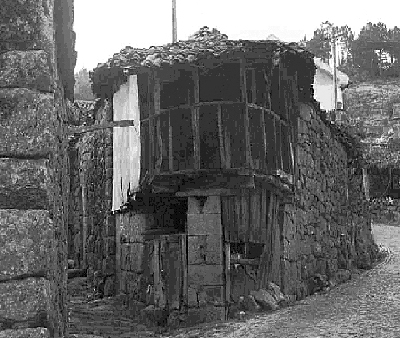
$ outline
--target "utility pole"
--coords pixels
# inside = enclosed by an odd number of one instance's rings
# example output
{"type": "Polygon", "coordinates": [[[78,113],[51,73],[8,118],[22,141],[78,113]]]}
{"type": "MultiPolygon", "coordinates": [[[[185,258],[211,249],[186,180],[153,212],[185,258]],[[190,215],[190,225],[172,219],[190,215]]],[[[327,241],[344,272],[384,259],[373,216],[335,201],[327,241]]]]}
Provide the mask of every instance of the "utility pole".
{"type": "Polygon", "coordinates": [[[336,120],[337,110],[337,77],[336,62],[337,64],[336,55],[336,39],[337,39],[336,35],[333,35],[333,42],[332,40],[333,46],[333,69],[334,87],[334,114],[336,120]]]}
{"type": "Polygon", "coordinates": [[[177,26],[176,9],[176,0],[172,0],[172,41],[173,43],[177,42],[177,26]]]}

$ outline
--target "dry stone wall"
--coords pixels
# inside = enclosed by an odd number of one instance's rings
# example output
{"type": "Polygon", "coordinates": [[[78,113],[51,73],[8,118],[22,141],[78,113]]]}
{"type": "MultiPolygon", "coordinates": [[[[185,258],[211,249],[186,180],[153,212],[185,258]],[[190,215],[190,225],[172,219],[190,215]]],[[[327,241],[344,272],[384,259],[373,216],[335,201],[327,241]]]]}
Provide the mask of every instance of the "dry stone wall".
{"type": "Polygon", "coordinates": [[[284,293],[294,295],[298,298],[302,298],[315,291],[330,279],[332,283],[338,282],[338,275],[343,274],[349,275],[348,271],[354,268],[369,268],[377,250],[373,240],[371,230],[371,221],[368,204],[363,193],[362,173],[354,169],[348,167],[348,157],[344,146],[337,138],[332,130],[320,117],[312,106],[302,104],[300,117],[298,121],[297,176],[295,199],[294,203],[284,206],[283,245],[283,256],[281,261],[283,274],[282,285],[284,293]]]}
{"type": "MultiPolygon", "coordinates": [[[[114,217],[111,213],[112,203],[112,168],[113,164],[112,153],[112,129],[103,129],[95,131],[79,134],[74,138],[70,140],[69,149],[70,171],[70,193],[69,200],[70,208],[68,224],[69,258],[74,260],[75,267],[87,268],[89,284],[94,292],[100,296],[108,296],[115,293],[115,224],[114,217]]],[[[95,125],[109,120],[112,116],[112,108],[110,103],[107,101],[98,108],[82,111],[79,120],[88,125],[95,125]],[[88,115],[93,116],[92,122],[88,123],[88,119],[88,115]]]]}
{"type": "MultiPolygon", "coordinates": [[[[59,27],[72,32],[72,0],[63,1],[69,10],[69,20],[58,22],[54,15],[58,0],[41,0],[23,1],[3,0],[0,7],[0,260],[0,337],[65,337],[67,327],[66,294],[66,226],[68,186],[66,143],[64,124],[66,118],[64,82],[59,73],[58,51],[55,35],[59,27]]],[[[64,74],[70,76],[74,71],[70,64],[64,67],[64,74]]],[[[62,43],[64,49],[74,50],[74,44],[62,43]]]]}

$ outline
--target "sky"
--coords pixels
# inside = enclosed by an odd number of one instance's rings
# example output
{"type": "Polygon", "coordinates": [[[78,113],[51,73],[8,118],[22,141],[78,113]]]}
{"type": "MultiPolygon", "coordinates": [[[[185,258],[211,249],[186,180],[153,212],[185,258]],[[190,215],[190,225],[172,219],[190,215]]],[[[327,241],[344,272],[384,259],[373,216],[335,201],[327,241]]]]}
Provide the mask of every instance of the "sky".
{"type": "MultiPolygon", "coordinates": [[[[272,33],[285,42],[299,41],[306,35],[309,39],[324,20],[339,26],[348,24],[356,34],[368,22],[376,23],[381,21],[389,28],[400,25],[396,10],[377,10],[377,7],[364,0],[349,0],[341,2],[309,0],[300,1],[296,0],[275,1],[267,0],[203,0],[199,1],[189,0],[177,0],[177,40],[184,40],[202,27],[216,28],[230,39],[264,39],[272,33]],[[337,7],[331,7],[328,3],[338,3],[337,7]]],[[[76,33],[76,44],[75,48],[78,53],[75,71],[85,68],[90,70],[96,67],[98,63],[103,63],[126,46],[137,48],[145,48],[162,45],[172,41],[172,0],[75,0],[74,19],[74,29],[76,33]]],[[[395,0],[385,1],[385,9],[390,8],[390,2],[395,0]]]]}

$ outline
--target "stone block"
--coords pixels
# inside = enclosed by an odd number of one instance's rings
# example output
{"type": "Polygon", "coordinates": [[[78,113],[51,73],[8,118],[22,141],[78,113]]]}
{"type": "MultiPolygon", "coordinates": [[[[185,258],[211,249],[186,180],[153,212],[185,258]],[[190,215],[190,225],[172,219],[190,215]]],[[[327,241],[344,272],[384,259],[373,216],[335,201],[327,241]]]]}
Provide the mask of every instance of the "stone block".
{"type": "Polygon", "coordinates": [[[13,330],[8,330],[0,331],[0,338],[50,338],[50,334],[47,328],[42,327],[39,327],[35,328],[28,328],[13,330]]]}
{"type": "Polygon", "coordinates": [[[222,240],[220,236],[207,235],[201,235],[197,236],[188,236],[188,260],[189,264],[223,264],[223,259],[222,240]]]}
{"type": "Polygon", "coordinates": [[[188,200],[188,214],[221,214],[221,205],[220,196],[202,196],[200,197],[189,197],[188,200]]]}
{"type": "Polygon", "coordinates": [[[188,236],[188,264],[204,264],[206,263],[207,241],[207,235],[199,235],[197,236],[188,236]]]}
{"type": "Polygon", "coordinates": [[[14,89],[0,89],[0,155],[9,157],[18,156],[26,156],[39,158],[47,157],[50,150],[54,147],[54,142],[50,125],[54,116],[54,102],[53,95],[41,93],[27,89],[16,88],[14,89]]]}
{"type": "Polygon", "coordinates": [[[145,247],[143,243],[131,243],[130,246],[130,269],[131,271],[140,272],[143,270],[143,265],[144,249],[145,247]]]}
{"type": "Polygon", "coordinates": [[[109,255],[111,256],[107,256],[104,260],[103,258],[102,270],[105,276],[106,275],[110,275],[115,274],[116,261],[115,256],[116,255],[109,255]]]}
{"type": "Polygon", "coordinates": [[[6,329],[9,328],[18,328],[28,321],[31,327],[36,325],[40,327],[45,326],[44,318],[46,318],[46,313],[49,309],[50,295],[47,294],[50,282],[42,278],[29,278],[22,281],[18,281],[6,283],[0,283],[0,328],[6,329]],[[3,327],[7,324],[12,327],[3,327]]]}
{"type": "Polygon", "coordinates": [[[10,209],[8,210],[0,210],[0,255],[1,259],[0,270],[0,277],[9,277],[19,275],[25,273],[31,273],[36,271],[49,269],[49,257],[54,254],[52,250],[53,232],[53,226],[48,211],[36,210],[25,211],[21,210],[10,209]]]}
{"type": "Polygon", "coordinates": [[[1,54],[0,55],[0,87],[4,87],[9,88],[14,87],[34,89],[45,92],[54,92],[54,80],[50,69],[48,60],[49,58],[48,54],[42,50],[32,50],[30,51],[11,51],[1,54]]]}
{"type": "Polygon", "coordinates": [[[226,313],[225,307],[205,306],[206,307],[194,308],[189,308],[187,315],[187,325],[190,326],[201,323],[211,322],[216,321],[225,320],[226,313]]]}
{"type": "Polygon", "coordinates": [[[188,265],[188,285],[223,285],[223,265],[188,265]]]}
{"type": "Polygon", "coordinates": [[[43,209],[47,210],[49,206],[49,198],[47,192],[50,184],[47,169],[47,164],[48,160],[24,160],[8,158],[0,159],[0,209],[43,209]]]}
{"type": "Polygon", "coordinates": [[[28,50],[32,49],[39,50],[43,49],[52,55],[54,52],[54,30],[53,21],[54,1],[33,0],[31,1],[15,1],[10,4],[2,4],[0,11],[0,53],[9,50],[28,50]]]}
{"type": "Polygon", "coordinates": [[[198,295],[199,305],[201,306],[213,304],[211,305],[222,305],[224,301],[224,287],[219,285],[217,286],[204,286],[199,289],[198,295]]]}
{"type": "Polygon", "coordinates": [[[258,304],[265,310],[276,310],[278,309],[278,305],[275,299],[267,290],[261,289],[259,290],[254,290],[250,291],[250,295],[252,295],[258,304]]]}
{"type": "Polygon", "coordinates": [[[221,236],[222,232],[221,215],[217,214],[208,214],[204,215],[198,214],[188,214],[187,219],[187,226],[189,235],[214,235],[221,236]]]}

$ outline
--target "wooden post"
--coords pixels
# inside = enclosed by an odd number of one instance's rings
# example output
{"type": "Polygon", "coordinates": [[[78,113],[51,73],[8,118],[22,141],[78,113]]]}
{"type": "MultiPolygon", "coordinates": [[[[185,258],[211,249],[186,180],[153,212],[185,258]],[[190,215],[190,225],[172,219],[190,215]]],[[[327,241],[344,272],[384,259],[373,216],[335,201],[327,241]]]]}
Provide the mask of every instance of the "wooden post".
{"type": "Polygon", "coordinates": [[[217,110],[218,118],[218,130],[219,144],[221,163],[221,168],[226,169],[227,167],[225,155],[224,138],[223,132],[222,117],[222,112],[221,105],[219,105],[217,106],[218,112],[217,110]]]}
{"type": "Polygon", "coordinates": [[[173,43],[177,42],[177,25],[176,8],[176,0],[172,0],[172,41],[173,43]]]}
{"type": "Polygon", "coordinates": [[[151,74],[151,82],[152,86],[151,90],[153,90],[153,107],[150,107],[149,112],[149,138],[150,142],[149,147],[149,170],[150,176],[154,176],[155,162],[154,158],[155,152],[155,137],[154,133],[155,121],[155,117],[160,111],[160,81],[155,70],[151,74]]]}
{"type": "Polygon", "coordinates": [[[198,69],[194,68],[192,72],[192,77],[194,84],[194,104],[191,109],[192,119],[192,125],[194,141],[194,169],[199,170],[200,168],[200,151],[199,118],[199,110],[198,106],[199,100],[199,80],[198,69]]]}
{"type": "Polygon", "coordinates": [[[242,101],[244,104],[245,109],[244,114],[245,141],[245,147],[246,165],[247,169],[253,169],[252,157],[251,156],[250,133],[249,124],[250,126],[249,119],[249,115],[247,97],[246,71],[246,66],[244,61],[241,57],[240,62],[240,71],[241,87],[241,91],[242,101]]]}

